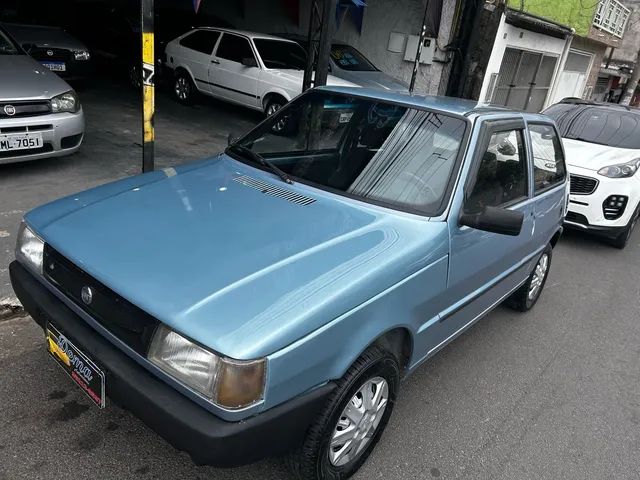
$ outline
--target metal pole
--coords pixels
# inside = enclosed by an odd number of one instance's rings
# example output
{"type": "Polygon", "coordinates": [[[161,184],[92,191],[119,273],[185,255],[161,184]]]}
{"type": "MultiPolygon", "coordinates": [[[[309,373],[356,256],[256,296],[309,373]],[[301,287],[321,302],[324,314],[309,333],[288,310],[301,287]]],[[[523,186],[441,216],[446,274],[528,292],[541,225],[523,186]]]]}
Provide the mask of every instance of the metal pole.
{"type": "Polygon", "coordinates": [[[307,63],[304,74],[303,81],[303,91],[304,91],[312,87],[312,79],[315,68],[315,61],[317,57],[317,40],[319,25],[319,15],[318,0],[312,0],[310,7],[310,13],[308,29],[308,37],[307,41],[308,45],[307,59],[307,63]]]}
{"type": "Polygon", "coordinates": [[[319,86],[326,85],[328,75],[329,61],[334,28],[334,17],[337,5],[337,0],[324,0],[321,29],[320,34],[320,41],[314,81],[314,86],[319,86]]]}
{"type": "Polygon", "coordinates": [[[421,54],[425,37],[426,37],[426,23],[430,1],[431,0],[426,0],[425,9],[422,24],[422,28],[419,39],[417,49],[409,90],[413,94],[416,79],[418,71],[421,54]]]}
{"type": "Polygon", "coordinates": [[[149,172],[154,170],[154,142],[155,138],[154,129],[155,102],[154,75],[155,66],[154,43],[154,0],[141,0],[142,63],[143,125],[143,155],[142,172],[149,172]]]}

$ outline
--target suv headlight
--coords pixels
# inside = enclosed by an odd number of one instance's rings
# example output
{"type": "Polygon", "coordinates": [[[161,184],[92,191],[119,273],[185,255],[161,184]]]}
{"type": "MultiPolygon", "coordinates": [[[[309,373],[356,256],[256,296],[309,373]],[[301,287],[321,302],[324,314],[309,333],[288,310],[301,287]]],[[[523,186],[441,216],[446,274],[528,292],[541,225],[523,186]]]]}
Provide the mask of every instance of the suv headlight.
{"type": "Polygon", "coordinates": [[[51,108],[53,113],[68,112],[74,113],[79,110],[80,104],[77,96],[75,92],[70,91],[57,96],[56,96],[51,99],[51,108]]]}
{"type": "Polygon", "coordinates": [[[608,166],[601,168],[598,172],[600,175],[611,178],[627,178],[633,176],[636,172],[640,166],[640,159],[636,159],[626,163],[608,166]]]}
{"type": "Polygon", "coordinates": [[[75,61],[85,61],[90,60],[90,52],[85,50],[81,50],[79,51],[75,51],[73,52],[74,56],[75,61]]]}
{"type": "Polygon", "coordinates": [[[36,235],[26,223],[22,222],[19,229],[17,238],[15,255],[17,259],[21,261],[33,269],[42,274],[44,242],[36,235]]]}
{"type": "Polygon", "coordinates": [[[219,406],[229,409],[240,409],[256,403],[263,397],[266,374],[266,360],[239,361],[221,357],[162,325],[156,330],[147,356],[150,361],[177,380],[206,397],[219,406]]]}

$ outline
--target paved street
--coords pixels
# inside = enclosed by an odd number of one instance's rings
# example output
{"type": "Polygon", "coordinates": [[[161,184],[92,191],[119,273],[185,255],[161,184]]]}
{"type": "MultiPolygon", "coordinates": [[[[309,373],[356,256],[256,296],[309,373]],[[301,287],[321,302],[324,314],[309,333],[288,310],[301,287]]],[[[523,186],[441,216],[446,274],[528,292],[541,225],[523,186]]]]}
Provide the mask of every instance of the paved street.
{"type": "MultiPolygon", "coordinates": [[[[534,310],[525,316],[501,307],[440,353],[403,384],[400,400],[381,443],[355,479],[409,479],[640,479],[640,324],[638,318],[640,291],[637,275],[640,264],[640,232],[636,232],[631,245],[623,252],[575,235],[567,235],[556,249],[551,274],[543,296],[534,310]]],[[[94,408],[45,353],[42,334],[29,318],[0,322],[0,479],[94,478],[121,480],[131,478],[249,480],[286,478],[286,472],[276,460],[239,469],[225,470],[193,466],[186,455],[177,452],[128,413],[110,405],[104,412],[94,408]]]]}
{"type": "MultiPolygon", "coordinates": [[[[374,454],[355,478],[362,479],[635,479],[640,477],[640,284],[640,230],[624,252],[576,234],[566,234],[556,249],[546,290],[536,308],[525,316],[501,307],[436,356],[403,384],[400,399],[388,428],[374,454]]],[[[28,317],[0,321],[0,480],[72,478],[126,479],[130,478],[267,480],[288,478],[279,461],[272,460],[232,471],[193,466],[187,456],[176,451],[128,413],[110,404],[103,412],[94,407],[45,353],[43,335],[28,317]]],[[[88,121],[87,137],[80,153],[69,158],[0,167],[0,300],[12,296],[6,269],[12,257],[16,230],[23,212],[45,201],[139,171],[140,155],[140,123],[135,93],[120,89],[93,88],[81,93],[88,121]]],[[[159,167],[200,158],[225,146],[228,129],[246,130],[261,118],[257,114],[208,100],[193,108],[182,107],[160,94],[157,122],[159,167]]]]}

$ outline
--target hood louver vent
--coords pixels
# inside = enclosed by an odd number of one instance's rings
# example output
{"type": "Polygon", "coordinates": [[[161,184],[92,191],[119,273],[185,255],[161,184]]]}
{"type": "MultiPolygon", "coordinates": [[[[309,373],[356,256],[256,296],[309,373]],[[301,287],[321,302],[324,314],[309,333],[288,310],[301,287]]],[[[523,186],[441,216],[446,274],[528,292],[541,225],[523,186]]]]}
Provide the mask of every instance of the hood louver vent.
{"type": "Polygon", "coordinates": [[[243,185],[260,191],[264,194],[281,198],[295,204],[306,206],[315,202],[317,200],[303,195],[284,188],[279,187],[270,183],[259,180],[245,175],[237,176],[233,180],[243,185]]]}

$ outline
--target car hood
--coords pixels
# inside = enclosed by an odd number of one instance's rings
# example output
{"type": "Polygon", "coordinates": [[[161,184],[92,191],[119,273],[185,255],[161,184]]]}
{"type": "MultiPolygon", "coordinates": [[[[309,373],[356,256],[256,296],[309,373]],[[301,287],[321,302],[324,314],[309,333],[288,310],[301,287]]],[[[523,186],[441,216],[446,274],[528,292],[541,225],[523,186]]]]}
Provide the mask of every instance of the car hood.
{"type": "MultiPolygon", "coordinates": [[[[270,69],[269,72],[285,80],[291,81],[298,86],[302,85],[304,75],[304,71],[291,69],[270,69]]],[[[327,80],[327,85],[332,86],[340,86],[353,87],[357,85],[347,80],[332,75],[328,75],[327,80]]]]}
{"type": "Polygon", "coordinates": [[[203,163],[127,179],[60,200],[30,212],[25,220],[54,248],[104,284],[177,331],[221,353],[239,359],[258,358],[281,349],[369,299],[442,256],[446,244],[446,224],[361,203],[300,184],[286,185],[274,176],[223,155],[203,163]],[[292,202],[289,192],[282,198],[265,192],[272,185],[313,200],[310,204],[292,202]]]}
{"type": "Polygon", "coordinates": [[[574,166],[596,171],[606,166],[623,163],[640,158],[640,150],[619,148],[571,139],[563,138],[563,143],[566,156],[566,162],[570,167],[574,166]]]}
{"type": "Polygon", "coordinates": [[[350,71],[340,70],[339,73],[340,77],[363,87],[403,92],[408,92],[408,85],[401,81],[381,71],[350,71]]]}
{"type": "Polygon", "coordinates": [[[0,55],[0,97],[0,101],[5,100],[11,101],[33,99],[47,99],[72,89],[66,82],[27,55],[0,55]]]}
{"type": "Polygon", "coordinates": [[[3,25],[19,44],[31,43],[39,47],[48,47],[65,49],[70,50],[87,50],[87,47],[81,42],[60,27],[32,25],[4,23],[3,25]]]}

